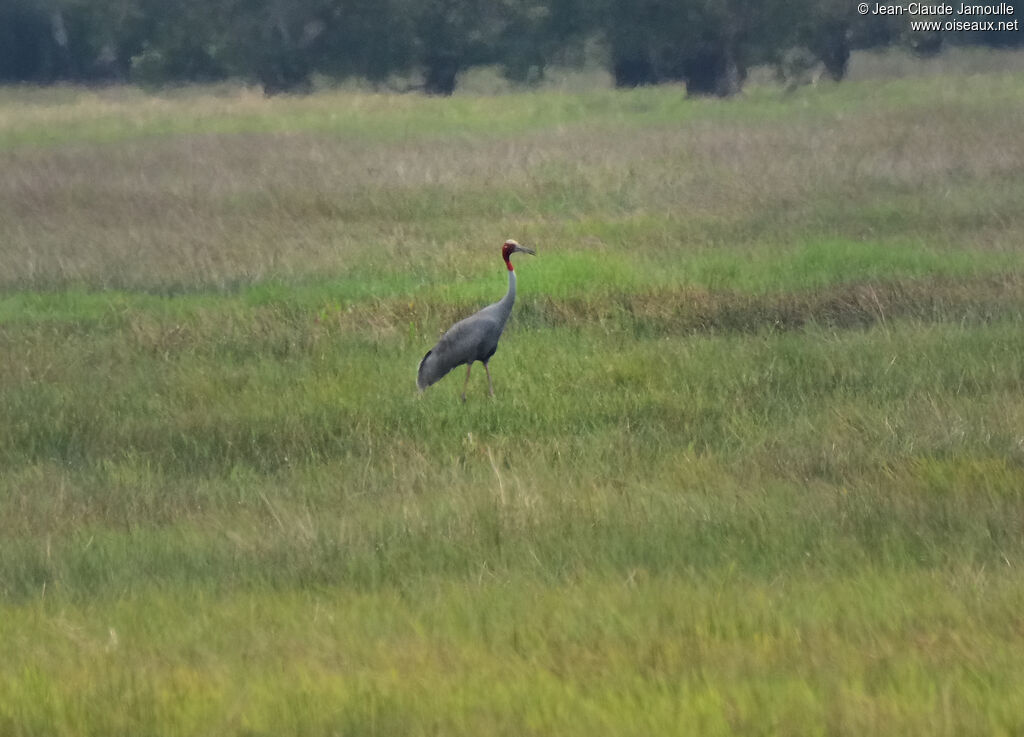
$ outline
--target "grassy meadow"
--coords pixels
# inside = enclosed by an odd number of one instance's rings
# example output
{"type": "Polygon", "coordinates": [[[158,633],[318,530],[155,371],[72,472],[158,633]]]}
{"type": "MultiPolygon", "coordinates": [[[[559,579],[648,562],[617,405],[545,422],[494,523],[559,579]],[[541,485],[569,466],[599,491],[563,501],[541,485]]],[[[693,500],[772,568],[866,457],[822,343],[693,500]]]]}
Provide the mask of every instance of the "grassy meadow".
{"type": "Polygon", "coordinates": [[[0,735],[36,735],[1011,735],[1024,733],[1024,73],[1024,55],[1003,55],[930,74],[868,75],[840,84],[786,91],[761,83],[734,101],[687,100],[679,87],[617,91],[594,87],[458,95],[448,100],[350,90],[268,100],[246,90],[0,90],[0,735]],[[493,364],[495,399],[478,364],[464,405],[461,369],[417,397],[415,366],[444,327],[505,293],[500,244],[511,236],[539,251],[518,258],[519,300],[493,364]]]}

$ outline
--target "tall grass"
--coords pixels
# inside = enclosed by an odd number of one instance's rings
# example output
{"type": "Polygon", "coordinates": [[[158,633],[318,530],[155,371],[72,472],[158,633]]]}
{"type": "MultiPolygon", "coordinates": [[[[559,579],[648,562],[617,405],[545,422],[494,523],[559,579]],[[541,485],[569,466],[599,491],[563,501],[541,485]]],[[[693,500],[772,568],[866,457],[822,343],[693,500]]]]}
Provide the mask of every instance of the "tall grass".
{"type": "Polygon", "coordinates": [[[347,90],[269,102],[245,93],[0,92],[0,414],[0,733],[13,735],[222,734],[1014,734],[1024,729],[1022,626],[1024,543],[1024,278],[1021,270],[1024,85],[972,58],[968,72],[784,92],[759,86],[737,102],[684,101],[678,89],[461,96],[448,102],[347,90]],[[499,244],[509,235],[539,247],[538,258],[519,261],[520,299],[492,366],[497,396],[475,374],[463,405],[456,376],[417,396],[415,363],[450,322],[504,293],[499,244]]]}

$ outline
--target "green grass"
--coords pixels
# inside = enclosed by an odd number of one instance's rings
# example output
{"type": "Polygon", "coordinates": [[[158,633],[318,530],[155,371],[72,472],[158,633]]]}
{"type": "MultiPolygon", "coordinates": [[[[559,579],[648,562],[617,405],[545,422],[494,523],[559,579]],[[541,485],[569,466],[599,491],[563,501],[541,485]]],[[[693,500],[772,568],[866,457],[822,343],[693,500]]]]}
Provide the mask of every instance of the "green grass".
{"type": "Polygon", "coordinates": [[[269,101],[228,90],[178,92],[159,99],[133,91],[0,91],[0,415],[0,734],[21,735],[1019,734],[1024,728],[1024,211],[1021,78],[968,57],[964,72],[830,85],[789,94],[760,85],[739,101],[686,101],[678,89],[461,95],[449,101],[345,91],[269,101]],[[505,291],[498,248],[507,236],[538,247],[537,258],[519,258],[520,299],[492,366],[497,396],[489,400],[479,366],[462,405],[460,370],[417,397],[414,366],[445,326],[505,291]]]}

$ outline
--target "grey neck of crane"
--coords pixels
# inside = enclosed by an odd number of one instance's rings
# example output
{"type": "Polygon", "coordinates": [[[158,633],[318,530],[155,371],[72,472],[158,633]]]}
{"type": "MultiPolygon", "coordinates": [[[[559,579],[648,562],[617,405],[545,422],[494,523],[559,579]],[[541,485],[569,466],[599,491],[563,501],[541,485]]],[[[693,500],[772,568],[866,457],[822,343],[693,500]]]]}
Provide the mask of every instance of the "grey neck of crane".
{"type": "Polygon", "coordinates": [[[517,278],[514,270],[510,270],[508,273],[509,284],[507,293],[503,301],[507,301],[510,305],[514,302],[516,295],[516,288],[517,278]]]}

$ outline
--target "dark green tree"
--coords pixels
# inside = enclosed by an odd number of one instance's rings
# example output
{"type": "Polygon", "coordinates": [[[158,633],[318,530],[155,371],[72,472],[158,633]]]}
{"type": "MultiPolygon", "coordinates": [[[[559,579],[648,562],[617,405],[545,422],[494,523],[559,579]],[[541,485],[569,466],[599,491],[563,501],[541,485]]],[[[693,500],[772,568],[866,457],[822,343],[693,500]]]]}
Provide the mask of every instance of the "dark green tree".
{"type": "Polygon", "coordinates": [[[423,0],[418,5],[415,19],[416,55],[423,74],[423,90],[429,94],[450,95],[455,90],[458,74],[468,67],[488,60],[487,48],[494,29],[489,26],[486,9],[491,4],[481,0],[423,0]]]}
{"type": "Polygon", "coordinates": [[[378,84],[386,81],[393,75],[407,73],[415,63],[415,41],[414,6],[412,0],[349,0],[335,2],[326,28],[322,46],[323,52],[318,63],[319,70],[336,77],[359,77],[378,84]]]}
{"type": "Polygon", "coordinates": [[[581,59],[584,42],[597,30],[597,15],[588,8],[594,7],[581,0],[506,0],[501,6],[500,28],[495,43],[494,54],[507,78],[520,83],[532,83],[543,79],[547,66],[556,61],[566,65],[573,59],[581,59]]]}
{"type": "Polygon", "coordinates": [[[226,4],[204,0],[179,0],[172,5],[156,0],[141,0],[144,22],[140,23],[136,31],[138,37],[132,47],[137,50],[129,61],[133,81],[149,84],[214,81],[228,77],[227,55],[230,39],[227,34],[226,4]]]}
{"type": "Polygon", "coordinates": [[[689,94],[728,96],[740,91],[748,66],[768,60],[772,50],[790,42],[792,26],[781,21],[786,4],[781,0],[670,0],[611,0],[606,16],[605,33],[610,48],[612,71],[618,86],[632,86],[669,81],[685,81],[689,94]]]}
{"type": "Polygon", "coordinates": [[[255,78],[262,86],[265,93],[270,95],[288,92],[305,92],[311,90],[311,78],[315,70],[332,8],[328,0],[226,0],[225,18],[226,40],[223,57],[227,69],[234,75],[255,78]]]}
{"type": "Polygon", "coordinates": [[[55,66],[54,52],[57,46],[53,37],[51,21],[45,8],[32,0],[8,0],[0,5],[0,81],[7,82],[33,81],[42,82],[52,78],[55,66]]]}

